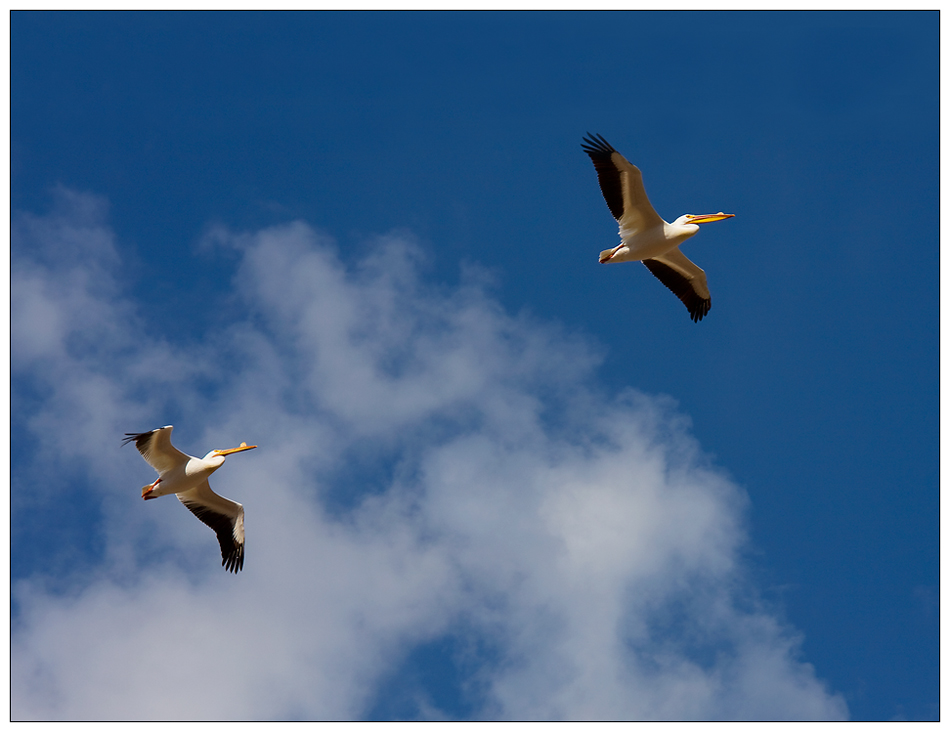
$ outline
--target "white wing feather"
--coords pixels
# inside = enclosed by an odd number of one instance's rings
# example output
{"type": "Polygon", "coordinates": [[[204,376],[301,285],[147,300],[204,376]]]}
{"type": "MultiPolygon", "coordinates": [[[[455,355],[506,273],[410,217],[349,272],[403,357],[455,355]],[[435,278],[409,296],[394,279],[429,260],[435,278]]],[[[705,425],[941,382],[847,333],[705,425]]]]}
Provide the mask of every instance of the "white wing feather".
{"type": "Polygon", "coordinates": [[[186,462],[190,458],[172,445],[170,439],[173,428],[171,425],[144,433],[134,434],[128,433],[124,442],[134,441],[138,450],[145,460],[151,466],[161,475],[186,462]]]}

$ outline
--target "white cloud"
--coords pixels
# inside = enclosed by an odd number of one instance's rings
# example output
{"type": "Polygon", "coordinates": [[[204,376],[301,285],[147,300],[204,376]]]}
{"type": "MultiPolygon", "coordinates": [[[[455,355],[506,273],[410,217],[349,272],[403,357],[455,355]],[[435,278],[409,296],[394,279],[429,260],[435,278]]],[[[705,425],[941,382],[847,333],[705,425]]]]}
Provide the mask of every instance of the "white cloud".
{"type": "MultiPolygon", "coordinates": [[[[82,516],[103,539],[105,553],[76,577],[48,576],[39,568],[13,588],[17,609],[12,640],[12,712],[14,719],[350,719],[367,715],[414,646],[452,636],[470,651],[459,667],[468,704],[476,717],[520,719],[842,718],[848,709],[799,657],[800,638],[758,602],[742,566],[744,493],[705,458],[671,401],[630,391],[616,397],[596,390],[597,349],[551,324],[505,313],[474,273],[457,288],[435,287],[419,277],[420,250],[407,235],[368,240],[354,267],[343,265],[332,243],[302,222],[241,235],[217,229],[207,241],[240,252],[233,292],[241,297],[242,313],[200,345],[162,341],[122,285],[121,262],[101,201],[60,190],[58,207],[46,217],[20,217],[14,229],[13,377],[41,396],[15,410],[14,418],[31,439],[14,454],[14,522],[29,521],[29,505],[55,512],[53,497],[79,483],[105,507],[99,521],[82,516]],[[235,578],[219,568],[213,535],[171,499],[143,504],[137,496],[150,471],[133,451],[116,449],[121,432],[162,426],[168,413],[179,415],[175,444],[194,454],[247,439],[261,448],[231,459],[211,483],[246,506],[248,544],[245,571],[235,578]]],[[[420,690],[418,714],[452,715],[420,690]]]]}

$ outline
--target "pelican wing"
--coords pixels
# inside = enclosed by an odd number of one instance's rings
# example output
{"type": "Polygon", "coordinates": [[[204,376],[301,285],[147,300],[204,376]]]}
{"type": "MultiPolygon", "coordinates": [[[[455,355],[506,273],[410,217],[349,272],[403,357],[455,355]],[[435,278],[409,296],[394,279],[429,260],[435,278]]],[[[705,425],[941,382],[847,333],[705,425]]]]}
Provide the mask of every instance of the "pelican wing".
{"type": "Polygon", "coordinates": [[[612,214],[619,223],[624,236],[630,236],[653,226],[662,225],[663,221],[651,205],[644,188],[641,171],[628,161],[601,136],[588,133],[581,148],[588,154],[594,165],[603,195],[612,214]]]}
{"type": "Polygon", "coordinates": [[[170,438],[173,429],[172,425],[142,433],[127,433],[122,445],[134,441],[138,450],[144,458],[160,475],[188,460],[190,457],[176,449],[171,443],[170,438]]]}
{"type": "Polygon", "coordinates": [[[244,510],[241,504],[218,495],[211,490],[209,483],[206,480],[195,488],[176,494],[181,502],[200,520],[214,530],[218,539],[222,555],[222,564],[227,570],[235,573],[243,568],[244,554],[244,510]]]}
{"type": "Polygon", "coordinates": [[[709,312],[711,305],[711,298],[704,271],[692,262],[676,247],[661,256],[643,260],[643,264],[685,304],[693,321],[698,322],[709,312]]]}

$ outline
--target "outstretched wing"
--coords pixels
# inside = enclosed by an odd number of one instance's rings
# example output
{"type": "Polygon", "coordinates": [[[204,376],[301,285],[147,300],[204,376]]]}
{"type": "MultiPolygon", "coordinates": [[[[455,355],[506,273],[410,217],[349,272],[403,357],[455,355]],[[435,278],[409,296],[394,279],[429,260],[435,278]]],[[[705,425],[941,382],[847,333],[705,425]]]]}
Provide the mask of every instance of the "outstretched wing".
{"type": "Polygon", "coordinates": [[[633,235],[645,229],[662,224],[663,220],[652,207],[644,188],[641,171],[628,161],[601,136],[588,134],[582,145],[582,149],[590,156],[595,168],[603,195],[612,214],[619,224],[624,237],[633,235]]]}
{"type": "Polygon", "coordinates": [[[704,271],[688,259],[677,247],[658,257],[642,260],[645,266],[685,304],[693,321],[698,323],[711,309],[711,298],[704,271]]]}
{"type": "Polygon", "coordinates": [[[235,573],[243,568],[244,554],[244,510],[242,504],[232,501],[213,492],[207,480],[189,491],[176,494],[181,502],[200,520],[215,531],[221,548],[222,564],[227,570],[235,573]]]}
{"type": "Polygon", "coordinates": [[[123,441],[123,445],[134,441],[138,450],[144,458],[160,475],[182,463],[186,462],[190,457],[175,448],[171,443],[170,438],[174,426],[169,425],[149,432],[141,433],[127,433],[123,441]]]}

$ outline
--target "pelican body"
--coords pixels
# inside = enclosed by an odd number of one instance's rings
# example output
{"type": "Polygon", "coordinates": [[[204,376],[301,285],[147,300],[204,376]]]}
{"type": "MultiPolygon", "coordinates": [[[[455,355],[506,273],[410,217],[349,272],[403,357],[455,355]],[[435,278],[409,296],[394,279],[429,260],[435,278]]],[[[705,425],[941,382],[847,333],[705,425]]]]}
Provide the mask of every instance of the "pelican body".
{"type": "Polygon", "coordinates": [[[224,464],[227,455],[257,448],[243,443],[237,448],[210,451],[202,458],[190,456],[177,450],[170,442],[173,425],[142,433],[126,433],[123,444],[134,442],[145,460],[160,475],[153,483],[142,488],[142,498],[148,500],[171,494],[177,495],[180,501],[198,518],[216,532],[222,553],[222,564],[228,571],[237,572],[243,568],[244,550],[244,512],[242,504],[232,501],[213,492],[208,481],[209,476],[224,464]]]}
{"type": "Polygon", "coordinates": [[[641,260],[646,267],[685,304],[693,321],[698,322],[710,311],[711,299],[704,272],[679,251],[679,245],[699,232],[699,224],[723,220],[735,215],[722,213],[697,215],[685,214],[669,224],[659,216],[647,198],[640,170],[629,162],[601,136],[588,134],[581,145],[594,164],[602,192],[611,212],[619,224],[620,245],[600,252],[599,262],[607,264],[641,260]]]}

